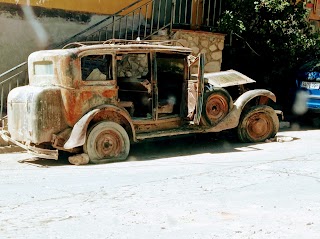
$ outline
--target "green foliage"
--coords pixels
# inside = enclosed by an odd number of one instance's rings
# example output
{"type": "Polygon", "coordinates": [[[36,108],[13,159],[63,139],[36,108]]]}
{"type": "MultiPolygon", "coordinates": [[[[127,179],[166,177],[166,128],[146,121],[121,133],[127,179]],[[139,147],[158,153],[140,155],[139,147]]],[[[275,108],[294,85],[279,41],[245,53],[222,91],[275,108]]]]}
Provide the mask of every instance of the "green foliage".
{"type": "Polygon", "coordinates": [[[317,45],[319,37],[317,33],[313,33],[309,23],[307,20],[308,14],[307,10],[303,6],[302,0],[296,4],[292,4],[287,0],[226,0],[225,5],[227,10],[222,15],[219,25],[219,31],[227,34],[232,35],[233,43],[232,47],[226,55],[230,57],[224,58],[224,62],[228,67],[240,70],[259,81],[263,87],[273,89],[280,90],[279,85],[287,85],[294,82],[294,73],[299,66],[310,57],[310,53],[316,52],[317,45]]]}

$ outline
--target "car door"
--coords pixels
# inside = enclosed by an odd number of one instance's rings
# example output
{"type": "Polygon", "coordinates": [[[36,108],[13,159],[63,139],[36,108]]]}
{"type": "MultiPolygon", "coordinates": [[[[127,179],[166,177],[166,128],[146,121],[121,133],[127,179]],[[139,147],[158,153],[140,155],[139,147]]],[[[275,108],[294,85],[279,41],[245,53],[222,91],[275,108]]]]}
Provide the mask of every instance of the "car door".
{"type": "Polygon", "coordinates": [[[187,84],[187,118],[192,124],[199,125],[202,111],[203,100],[204,88],[204,54],[200,53],[195,60],[190,63],[189,66],[189,71],[191,71],[191,68],[196,66],[197,64],[197,74],[192,74],[189,79],[187,84]]]}

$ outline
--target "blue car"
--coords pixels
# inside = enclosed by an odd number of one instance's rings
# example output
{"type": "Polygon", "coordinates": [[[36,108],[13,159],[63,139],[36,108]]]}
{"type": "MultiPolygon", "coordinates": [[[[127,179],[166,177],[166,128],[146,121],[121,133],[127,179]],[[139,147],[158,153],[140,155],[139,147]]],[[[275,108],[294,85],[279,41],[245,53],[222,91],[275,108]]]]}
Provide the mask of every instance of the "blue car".
{"type": "Polygon", "coordinates": [[[320,112],[320,61],[312,61],[308,63],[307,63],[300,68],[298,73],[296,82],[297,84],[298,90],[300,90],[300,92],[306,92],[307,94],[307,100],[306,102],[308,111],[315,112],[320,112]]]}

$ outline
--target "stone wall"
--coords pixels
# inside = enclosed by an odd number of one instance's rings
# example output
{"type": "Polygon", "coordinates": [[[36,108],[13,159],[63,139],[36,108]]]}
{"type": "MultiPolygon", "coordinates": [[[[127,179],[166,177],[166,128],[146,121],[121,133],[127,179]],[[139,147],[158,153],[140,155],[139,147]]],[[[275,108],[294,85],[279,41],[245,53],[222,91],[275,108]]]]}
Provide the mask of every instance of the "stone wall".
{"type": "Polygon", "coordinates": [[[174,34],[172,40],[178,40],[176,44],[191,48],[195,56],[201,53],[205,53],[206,58],[205,61],[205,72],[217,72],[221,70],[222,56],[222,52],[224,45],[225,35],[216,33],[198,31],[186,30],[176,30],[174,34]]]}
{"type": "Polygon", "coordinates": [[[118,61],[117,65],[118,67],[117,68],[118,72],[117,73],[118,77],[127,77],[140,78],[147,75],[148,73],[148,59],[146,54],[127,54],[129,55],[124,55],[121,61],[118,61]]]}

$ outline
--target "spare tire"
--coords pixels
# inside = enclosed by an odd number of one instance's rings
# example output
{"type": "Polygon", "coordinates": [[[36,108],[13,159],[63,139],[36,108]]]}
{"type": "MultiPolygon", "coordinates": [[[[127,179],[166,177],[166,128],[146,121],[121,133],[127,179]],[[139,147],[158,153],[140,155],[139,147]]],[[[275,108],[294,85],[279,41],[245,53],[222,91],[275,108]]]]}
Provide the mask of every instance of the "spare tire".
{"type": "Polygon", "coordinates": [[[232,108],[233,107],[233,103],[232,99],[230,95],[226,90],[222,88],[217,88],[219,89],[214,89],[213,91],[207,92],[205,93],[204,97],[202,113],[203,117],[202,117],[206,123],[212,126],[213,126],[220,122],[229,112],[232,108]]]}

